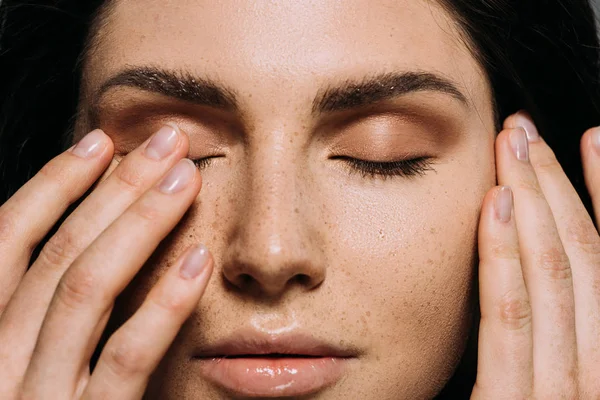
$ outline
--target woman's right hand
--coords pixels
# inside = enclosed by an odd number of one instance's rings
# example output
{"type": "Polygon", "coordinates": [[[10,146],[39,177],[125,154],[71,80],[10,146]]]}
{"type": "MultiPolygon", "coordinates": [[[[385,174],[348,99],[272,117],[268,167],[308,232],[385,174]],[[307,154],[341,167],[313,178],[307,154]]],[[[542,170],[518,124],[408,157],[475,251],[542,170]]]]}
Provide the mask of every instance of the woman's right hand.
{"type": "Polygon", "coordinates": [[[116,297],[133,278],[168,233],[175,227],[200,191],[201,178],[193,163],[184,158],[188,150],[188,137],[172,127],[166,126],[123,159],[116,168],[70,215],[43,247],[39,256],[27,271],[32,251],[72,203],[85,194],[107,168],[113,157],[113,143],[101,130],[92,131],[74,147],[53,159],[0,208],[0,398],[51,398],[55,399],[104,398],[132,399],[142,397],[148,378],[170,345],[183,323],[194,310],[204,291],[212,270],[212,256],[202,244],[186,251],[158,282],[137,312],[111,336],[104,348],[93,373],[89,372],[89,362],[107,322],[116,297]]]}

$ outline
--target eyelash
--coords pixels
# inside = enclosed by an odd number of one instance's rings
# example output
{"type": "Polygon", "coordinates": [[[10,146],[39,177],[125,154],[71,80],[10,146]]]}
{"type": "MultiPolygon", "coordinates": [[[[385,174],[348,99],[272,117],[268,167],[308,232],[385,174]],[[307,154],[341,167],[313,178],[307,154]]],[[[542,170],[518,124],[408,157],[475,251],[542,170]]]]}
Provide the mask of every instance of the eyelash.
{"type": "Polygon", "coordinates": [[[342,156],[338,156],[333,159],[341,159],[346,163],[351,173],[357,173],[361,174],[363,178],[378,178],[385,179],[397,176],[409,178],[418,176],[422,176],[428,171],[435,171],[431,167],[433,163],[430,157],[420,157],[389,162],[383,162],[371,161],[342,156]]]}
{"type": "Polygon", "coordinates": [[[199,170],[201,170],[207,167],[210,163],[212,159],[212,157],[206,157],[204,158],[192,160],[193,162],[199,170]]]}
{"type": "MultiPolygon", "coordinates": [[[[419,157],[412,159],[408,159],[389,162],[380,162],[358,159],[345,156],[337,156],[332,158],[343,160],[347,165],[351,173],[360,173],[365,178],[369,178],[373,179],[378,177],[384,179],[396,176],[407,177],[423,176],[428,171],[435,171],[431,166],[433,163],[430,157],[419,157]]],[[[213,157],[207,157],[205,158],[197,159],[193,161],[197,168],[201,170],[209,165],[213,157]]]]}

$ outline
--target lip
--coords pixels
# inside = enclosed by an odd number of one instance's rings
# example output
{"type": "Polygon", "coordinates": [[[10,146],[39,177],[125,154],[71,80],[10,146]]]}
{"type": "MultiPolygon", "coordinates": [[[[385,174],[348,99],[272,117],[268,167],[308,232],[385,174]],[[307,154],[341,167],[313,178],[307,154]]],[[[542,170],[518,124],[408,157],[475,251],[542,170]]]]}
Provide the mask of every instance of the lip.
{"type": "Polygon", "coordinates": [[[241,330],[223,340],[204,347],[194,354],[193,359],[198,363],[200,372],[205,378],[235,395],[251,397],[280,397],[306,395],[318,392],[338,382],[343,376],[350,362],[357,358],[358,352],[354,349],[318,340],[309,335],[301,333],[290,333],[282,335],[270,335],[251,330],[241,330]]]}

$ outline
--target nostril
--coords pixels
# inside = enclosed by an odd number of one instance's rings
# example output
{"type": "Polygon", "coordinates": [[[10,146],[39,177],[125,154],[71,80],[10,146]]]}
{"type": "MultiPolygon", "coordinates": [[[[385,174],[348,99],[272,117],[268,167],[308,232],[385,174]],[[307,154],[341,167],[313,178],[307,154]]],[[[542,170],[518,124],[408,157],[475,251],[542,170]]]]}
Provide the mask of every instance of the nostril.
{"type": "Polygon", "coordinates": [[[293,281],[294,281],[300,285],[303,286],[309,286],[312,280],[309,275],[303,274],[299,274],[295,276],[294,275],[293,281]]]}
{"type": "Polygon", "coordinates": [[[244,273],[239,275],[239,281],[242,286],[246,286],[250,284],[254,279],[250,274],[244,273]]]}

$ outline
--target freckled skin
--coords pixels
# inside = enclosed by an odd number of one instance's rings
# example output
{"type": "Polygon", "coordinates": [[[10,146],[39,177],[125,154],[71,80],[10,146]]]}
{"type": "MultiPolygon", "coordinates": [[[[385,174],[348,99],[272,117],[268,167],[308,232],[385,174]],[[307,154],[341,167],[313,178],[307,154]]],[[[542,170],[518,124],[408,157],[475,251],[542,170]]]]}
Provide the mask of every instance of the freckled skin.
{"type": "MultiPolygon", "coordinates": [[[[230,398],[188,367],[194,346],[219,339],[250,323],[252,319],[267,315],[272,328],[294,323],[321,338],[358,347],[364,352],[342,381],[314,397],[326,399],[410,399],[433,397],[450,377],[460,357],[469,327],[476,252],[476,231],[481,202],[486,191],[495,184],[493,146],[494,132],[490,92],[485,75],[462,41],[453,21],[434,2],[409,0],[377,1],[366,0],[275,2],[164,0],[117,0],[105,28],[99,32],[97,49],[91,55],[84,72],[86,94],[127,65],[156,65],[166,68],[185,68],[196,75],[216,78],[237,92],[245,138],[228,148],[228,155],[202,170],[203,188],[196,203],[118,300],[113,325],[122,322],[135,311],[150,288],[186,247],[201,240],[215,256],[215,271],[205,295],[151,380],[147,398],[173,399],[186,398],[213,399],[230,398]],[[383,180],[349,172],[327,156],[328,145],[314,140],[315,117],[311,115],[312,100],[322,87],[371,74],[406,70],[435,71],[453,80],[468,97],[469,109],[459,107],[442,94],[418,93],[406,96],[414,104],[431,104],[445,113],[457,133],[451,141],[445,132],[432,133],[422,126],[394,120],[375,125],[365,121],[334,139],[351,148],[358,143],[372,159],[404,154],[405,149],[430,153],[438,158],[433,170],[415,178],[393,177],[383,180]],[[312,281],[291,279],[300,274],[307,275],[312,281]],[[399,149],[389,155],[380,149],[399,149]],[[249,284],[239,277],[250,275],[249,284]]],[[[179,125],[190,137],[190,157],[203,154],[203,138],[191,120],[179,125]]],[[[99,123],[118,145],[129,141],[131,134],[107,117],[99,123]]]]}

